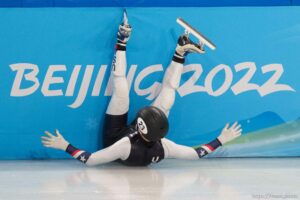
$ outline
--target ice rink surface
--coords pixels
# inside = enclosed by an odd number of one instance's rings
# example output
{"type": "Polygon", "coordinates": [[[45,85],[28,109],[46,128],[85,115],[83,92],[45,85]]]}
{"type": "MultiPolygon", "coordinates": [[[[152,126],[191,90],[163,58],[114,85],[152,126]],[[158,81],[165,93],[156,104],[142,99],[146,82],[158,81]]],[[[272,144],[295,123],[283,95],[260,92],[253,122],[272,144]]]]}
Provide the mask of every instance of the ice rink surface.
{"type": "Polygon", "coordinates": [[[75,160],[15,161],[0,161],[0,200],[7,200],[14,199],[23,200],[41,200],[45,199],[58,200],[99,200],[106,199],[110,200],[119,199],[145,200],[162,199],[203,199],[207,200],[230,199],[300,199],[300,158],[272,158],[244,159],[203,159],[196,161],[162,160],[162,162],[148,167],[130,167],[124,166],[118,163],[113,163],[95,167],[87,167],[75,160]]]}

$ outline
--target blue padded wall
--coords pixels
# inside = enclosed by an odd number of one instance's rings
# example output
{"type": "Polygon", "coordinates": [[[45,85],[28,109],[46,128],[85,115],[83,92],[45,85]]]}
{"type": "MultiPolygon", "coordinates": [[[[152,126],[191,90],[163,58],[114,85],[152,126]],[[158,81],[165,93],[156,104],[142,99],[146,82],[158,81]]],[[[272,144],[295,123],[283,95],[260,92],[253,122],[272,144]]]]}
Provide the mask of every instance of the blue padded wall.
{"type": "Polygon", "coordinates": [[[178,1],[180,0],[167,0],[163,1],[159,0],[126,0],[128,1],[120,0],[0,0],[0,7],[202,7],[239,6],[288,6],[293,4],[300,5],[300,0],[242,0],[199,0],[198,1],[192,0],[178,1]]]}
{"type": "Polygon", "coordinates": [[[23,0],[22,2],[22,6],[25,7],[50,7],[54,6],[54,4],[53,0],[23,0]]]}
{"type": "Polygon", "coordinates": [[[53,0],[56,7],[57,6],[62,6],[73,7],[80,6],[78,7],[85,6],[107,6],[118,7],[122,6],[131,7],[185,7],[195,7],[202,6],[200,7],[211,6],[285,6],[291,4],[291,0],[243,0],[245,1],[237,0],[197,0],[199,1],[191,0],[180,1],[178,0],[167,0],[163,1],[159,0],[131,0],[127,1],[117,0],[53,0]]]}
{"type": "Polygon", "coordinates": [[[22,7],[22,0],[0,0],[0,7],[22,7]]]}
{"type": "MultiPolygon", "coordinates": [[[[216,138],[227,122],[239,121],[243,128],[243,135],[238,139],[216,151],[212,156],[225,157],[266,156],[300,156],[300,105],[299,52],[300,40],[299,35],[300,7],[285,6],[287,7],[248,7],[162,8],[127,8],[129,21],[133,28],[133,33],[127,48],[128,79],[130,84],[130,98],[129,121],[133,120],[137,111],[144,106],[151,104],[161,83],[163,74],[172,57],[178,36],[185,30],[174,22],[180,16],[202,32],[218,46],[214,52],[208,49],[204,55],[191,54],[186,61],[180,86],[176,93],[176,101],[169,115],[170,127],[168,138],[180,144],[192,146],[206,143],[216,138]]],[[[108,81],[118,26],[122,19],[122,8],[49,8],[2,8],[0,14],[1,23],[0,40],[0,108],[1,112],[0,131],[0,159],[70,158],[63,152],[44,148],[39,140],[45,130],[53,131],[58,128],[68,141],[79,148],[92,152],[102,148],[102,131],[104,115],[109,99],[111,85],[108,81]]]]}

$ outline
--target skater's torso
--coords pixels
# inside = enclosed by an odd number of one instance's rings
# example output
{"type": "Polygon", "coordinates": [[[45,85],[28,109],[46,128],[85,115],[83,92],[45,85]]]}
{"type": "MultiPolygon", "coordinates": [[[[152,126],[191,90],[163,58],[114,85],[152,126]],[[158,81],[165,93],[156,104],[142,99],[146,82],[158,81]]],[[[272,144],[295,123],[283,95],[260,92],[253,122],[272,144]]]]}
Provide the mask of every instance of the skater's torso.
{"type": "Polygon", "coordinates": [[[142,138],[136,130],[130,127],[126,136],[127,137],[129,138],[131,144],[131,148],[129,157],[125,160],[121,161],[123,163],[127,165],[134,166],[145,166],[154,163],[160,162],[164,157],[164,150],[161,141],[151,142],[147,142],[144,140],[142,138]]]}

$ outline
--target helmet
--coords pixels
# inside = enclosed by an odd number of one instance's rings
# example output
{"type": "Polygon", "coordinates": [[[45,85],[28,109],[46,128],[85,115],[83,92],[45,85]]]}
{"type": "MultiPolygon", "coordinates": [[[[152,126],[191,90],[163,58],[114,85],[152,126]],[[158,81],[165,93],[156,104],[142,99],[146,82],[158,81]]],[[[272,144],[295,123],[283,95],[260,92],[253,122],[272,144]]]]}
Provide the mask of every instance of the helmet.
{"type": "Polygon", "coordinates": [[[169,125],[168,120],[164,112],[158,108],[153,106],[149,106],[142,108],[137,114],[136,121],[136,125],[138,130],[142,136],[142,137],[148,141],[157,141],[164,137],[167,133],[169,128],[169,125]]]}

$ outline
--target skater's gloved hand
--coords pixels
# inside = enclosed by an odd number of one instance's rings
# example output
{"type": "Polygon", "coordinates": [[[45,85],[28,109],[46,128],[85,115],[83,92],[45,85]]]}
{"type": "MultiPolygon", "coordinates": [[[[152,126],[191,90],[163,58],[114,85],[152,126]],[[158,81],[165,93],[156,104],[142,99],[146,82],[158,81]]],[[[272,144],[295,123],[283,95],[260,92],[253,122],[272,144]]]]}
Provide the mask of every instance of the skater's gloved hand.
{"type": "Polygon", "coordinates": [[[222,145],[240,136],[242,132],[241,125],[236,122],[230,127],[229,128],[229,123],[227,123],[225,127],[223,129],[220,135],[217,139],[221,142],[222,145]]]}
{"type": "Polygon", "coordinates": [[[179,55],[183,57],[185,56],[189,53],[201,53],[201,54],[205,53],[204,46],[202,43],[198,44],[195,43],[191,40],[190,40],[186,34],[184,34],[180,36],[177,43],[176,52],[179,55]]]}
{"type": "Polygon", "coordinates": [[[45,130],[45,134],[48,136],[42,136],[42,142],[45,147],[55,148],[56,149],[60,149],[65,151],[67,148],[69,144],[63,137],[59,132],[60,131],[56,130],[56,136],[51,134],[50,132],[46,131],[45,130]]]}
{"type": "Polygon", "coordinates": [[[126,44],[128,41],[130,37],[132,29],[130,25],[129,24],[125,24],[123,23],[119,26],[119,30],[117,35],[118,41],[119,42],[126,44]]]}

